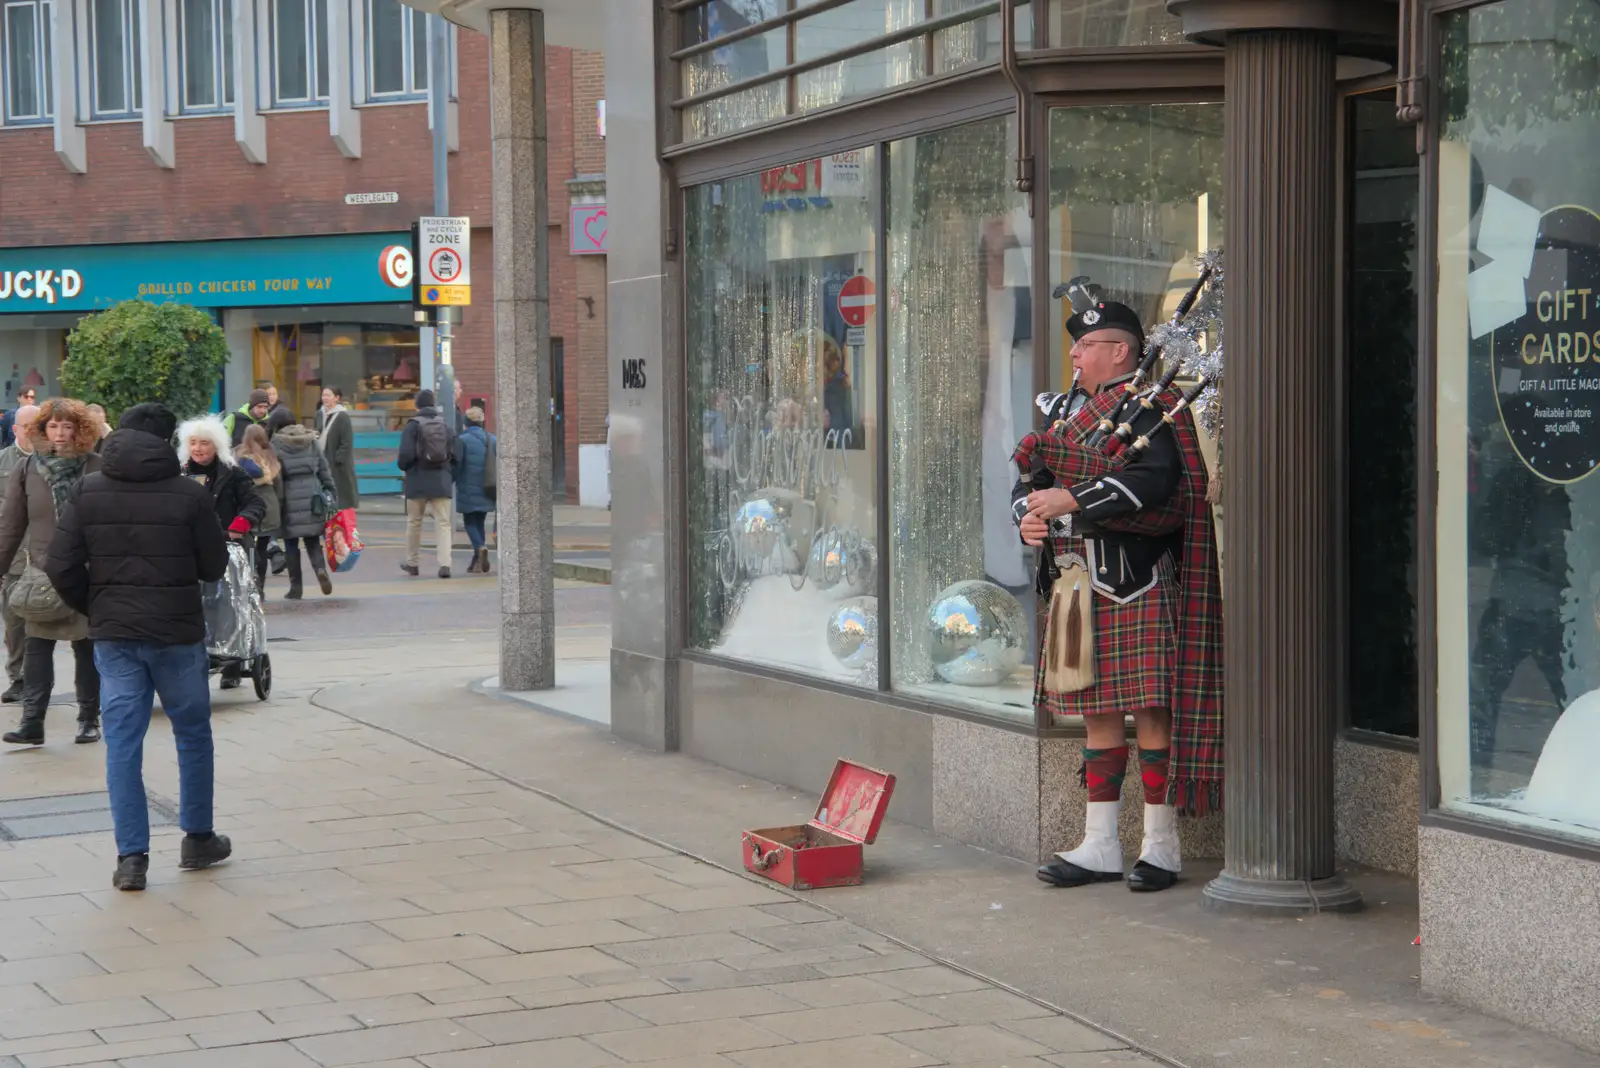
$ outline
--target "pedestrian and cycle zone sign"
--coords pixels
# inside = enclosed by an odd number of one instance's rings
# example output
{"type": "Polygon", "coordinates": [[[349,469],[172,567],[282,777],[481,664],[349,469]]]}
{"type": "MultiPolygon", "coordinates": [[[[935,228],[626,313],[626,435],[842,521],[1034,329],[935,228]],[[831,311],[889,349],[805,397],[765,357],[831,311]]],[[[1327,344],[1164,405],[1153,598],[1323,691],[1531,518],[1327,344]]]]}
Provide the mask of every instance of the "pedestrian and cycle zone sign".
{"type": "Polygon", "coordinates": [[[470,304],[470,219],[466,217],[422,217],[418,224],[415,263],[417,283],[417,304],[421,306],[465,306],[470,304]]]}

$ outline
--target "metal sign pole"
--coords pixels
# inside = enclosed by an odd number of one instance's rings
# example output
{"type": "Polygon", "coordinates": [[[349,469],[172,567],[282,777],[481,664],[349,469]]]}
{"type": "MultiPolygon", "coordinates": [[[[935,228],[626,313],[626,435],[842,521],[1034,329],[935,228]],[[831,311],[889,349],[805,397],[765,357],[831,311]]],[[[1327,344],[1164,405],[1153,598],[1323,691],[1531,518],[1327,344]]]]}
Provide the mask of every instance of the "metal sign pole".
{"type": "MultiPolygon", "coordinates": [[[[431,62],[429,86],[433,117],[433,137],[434,215],[442,217],[449,215],[449,181],[448,177],[449,139],[448,111],[450,80],[449,25],[441,15],[431,14],[427,17],[431,62]]],[[[456,431],[459,418],[455,408],[452,357],[452,317],[457,313],[452,309],[439,308],[435,312],[437,354],[436,365],[437,400],[442,411],[447,411],[450,428],[456,431]]]]}

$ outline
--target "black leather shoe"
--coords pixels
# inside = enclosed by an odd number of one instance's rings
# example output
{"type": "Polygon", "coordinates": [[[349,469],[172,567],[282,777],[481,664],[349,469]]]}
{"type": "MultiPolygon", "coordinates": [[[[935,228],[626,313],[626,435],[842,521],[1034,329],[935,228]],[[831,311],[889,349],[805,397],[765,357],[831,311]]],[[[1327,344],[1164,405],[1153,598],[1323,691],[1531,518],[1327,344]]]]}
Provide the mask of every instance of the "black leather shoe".
{"type": "Polygon", "coordinates": [[[22,702],[24,689],[22,680],[18,679],[13,681],[5,691],[0,694],[0,703],[12,704],[22,702]]]}
{"type": "Polygon", "coordinates": [[[1122,880],[1123,876],[1121,872],[1094,872],[1063,860],[1058,859],[1037,869],[1036,874],[1039,879],[1056,887],[1069,888],[1104,882],[1113,882],[1122,880]]]}
{"type": "Polygon", "coordinates": [[[134,854],[119,857],[112,884],[114,889],[125,891],[141,891],[145,889],[148,869],[148,854],[134,854]]]}
{"type": "Polygon", "coordinates": [[[419,575],[420,571],[419,567],[408,564],[402,561],[399,566],[403,572],[414,577],[419,575]]]}
{"type": "Polygon", "coordinates": [[[438,577],[442,579],[449,579],[451,576],[451,569],[447,566],[445,567],[441,567],[438,572],[438,577]]]}
{"type": "Polygon", "coordinates": [[[231,854],[231,841],[225,835],[215,834],[203,838],[190,834],[183,839],[181,846],[180,869],[195,870],[203,869],[227,859],[231,854]]]}
{"type": "Polygon", "coordinates": [[[0,735],[0,740],[7,744],[18,745],[39,746],[43,745],[45,740],[44,729],[42,721],[33,722],[23,721],[16,730],[0,735]]]}
{"type": "Polygon", "coordinates": [[[93,744],[100,742],[102,735],[98,720],[92,721],[80,721],[75,739],[75,744],[93,744]]]}
{"type": "Polygon", "coordinates": [[[1178,880],[1177,874],[1141,860],[1134,867],[1127,876],[1129,890],[1136,892],[1152,892],[1164,890],[1173,886],[1178,880]]]}
{"type": "Polygon", "coordinates": [[[285,594],[285,600],[298,600],[302,599],[302,587],[300,583],[292,581],[288,591],[285,594]]]}

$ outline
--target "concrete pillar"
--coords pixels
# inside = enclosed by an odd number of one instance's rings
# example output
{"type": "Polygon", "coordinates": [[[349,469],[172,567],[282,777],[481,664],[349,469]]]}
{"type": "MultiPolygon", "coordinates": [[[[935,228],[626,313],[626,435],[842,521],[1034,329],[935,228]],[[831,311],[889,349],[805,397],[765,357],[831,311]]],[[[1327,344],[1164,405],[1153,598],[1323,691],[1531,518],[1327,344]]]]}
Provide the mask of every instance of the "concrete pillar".
{"type": "Polygon", "coordinates": [[[607,317],[611,428],[612,580],[611,720],[614,734],[660,751],[677,749],[677,623],[681,602],[681,559],[677,545],[682,526],[674,480],[682,445],[684,372],[679,358],[681,322],[677,252],[666,253],[673,224],[667,183],[657,156],[658,126],[671,116],[663,107],[671,64],[656,62],[656,3],[613,3],[607,16],[606,54],[608,251],[607,317]]]}
{"type": "Polygon", "coordinates": [[[1334,295],[1336,191],[1335,36],[1319,30],[1255,30],[1229,33],[1225,43],[1228,461],[1224,481],[1228,547],[1224,581],[1226,730],[1225,868],[1204,891],[1207,907],[1271,913],[1359,909],[1359,894],[1334,870],[1333,751],[1338,667],[1335,586],[1338,427],[1335,423],[1334,295]]]}
{"type": "Polygon", "coordinates": [[[492,125],[491,144],[494,199],[494,312],[499,472],[498,517],[501,606],[500,685],[505,690],[545,689],[554,686],[553,510],[551,469],[547,139],[544,14],[539,10],[511,9],[490,12],[492,125]]]}

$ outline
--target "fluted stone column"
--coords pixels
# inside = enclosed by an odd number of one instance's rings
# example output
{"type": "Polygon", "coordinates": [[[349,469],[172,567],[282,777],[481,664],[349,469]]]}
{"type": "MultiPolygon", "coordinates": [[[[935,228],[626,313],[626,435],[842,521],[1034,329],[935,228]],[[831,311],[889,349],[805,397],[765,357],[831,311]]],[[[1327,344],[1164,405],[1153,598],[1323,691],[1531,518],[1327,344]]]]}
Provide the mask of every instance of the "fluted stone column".
{"type": "Polygon", "coordinates": [[[1228,435],[1224,490],[1228,522],[1224,596],[1226,639],[1226,839],[1224,872],[1204,890],[1208,907],[1278,913],[1360,908],[1360,896],[1335,873],[1333,755],[1338,660],[1335,607],[1336,466],[1334,307],[1336,159],[1335,37],[1313,30],[1251,30],[1227,34],[1225,88],[1228,435]]]}
{"type": "Polygon", "coordinates": [[[550,402],[550,356],[547,141],[544,13],[538,10],[504,9],[490,12],[494,269],[494,308],[499,476],[497,500],[501,595],[500,686],[508,690],[542,689],[554,686],[553,518],[550,402]]]}

